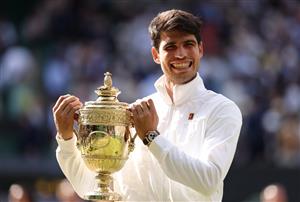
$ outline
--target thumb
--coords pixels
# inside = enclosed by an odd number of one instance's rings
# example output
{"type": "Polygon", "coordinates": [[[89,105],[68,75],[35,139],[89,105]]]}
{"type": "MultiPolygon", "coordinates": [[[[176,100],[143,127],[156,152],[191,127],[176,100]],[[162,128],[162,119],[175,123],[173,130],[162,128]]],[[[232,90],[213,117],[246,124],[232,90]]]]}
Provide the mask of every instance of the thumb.
{"type": "Polygon", "coordinates": [[[147,102],[151,113],[153,114],[157,114],[156,109],[154,103],[152,99],[149,99],[147,102]]]}

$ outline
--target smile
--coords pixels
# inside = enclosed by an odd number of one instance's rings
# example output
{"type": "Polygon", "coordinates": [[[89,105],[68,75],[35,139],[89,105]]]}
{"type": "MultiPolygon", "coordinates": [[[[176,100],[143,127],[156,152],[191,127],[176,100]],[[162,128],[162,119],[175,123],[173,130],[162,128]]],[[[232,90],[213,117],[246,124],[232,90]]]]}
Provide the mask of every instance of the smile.
{"type": "Polygon", "coordinates": [[[192,61],[188,62],[176,63],[171,63],[171,66],[176,69],[186,69],[190,67],[191,67],[192,63],[192,61]]]}

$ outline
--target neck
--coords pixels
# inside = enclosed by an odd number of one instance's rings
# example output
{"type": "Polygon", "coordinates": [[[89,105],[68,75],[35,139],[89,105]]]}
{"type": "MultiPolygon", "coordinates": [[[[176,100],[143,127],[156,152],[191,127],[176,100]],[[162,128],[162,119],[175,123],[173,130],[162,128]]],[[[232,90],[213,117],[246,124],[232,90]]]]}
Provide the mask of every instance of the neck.
{"type": "MultiPolygon", "coordinates": [[[[165,85],[167,92],[173,102],[173,88],[175,84],[173,84],[175,83],[171,81],[166,78],[165,81],[165,85]]],[[[196,73],[195,76],[183,83],[181,84],[185,84],[193,80],[197,75],[196,73]]]]}

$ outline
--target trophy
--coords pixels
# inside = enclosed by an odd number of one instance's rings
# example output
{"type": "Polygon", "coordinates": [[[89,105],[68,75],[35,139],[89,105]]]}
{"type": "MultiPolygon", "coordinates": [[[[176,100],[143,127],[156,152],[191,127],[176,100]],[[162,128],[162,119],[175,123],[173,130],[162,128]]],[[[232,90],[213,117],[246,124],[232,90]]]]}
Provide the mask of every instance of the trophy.
{"type": "Polygon", "coordinates": [[[112,86],[112,73],[106,72],[104,79],[104,85],[95,90],[98,96],[97,100],[85,102],[84,106],[79,110],[78,129],[74,131],[78,137],[77,146],[86,165],[89,169],[97,173],[96,180],[98,185],[97,189],[83,196],[86,200],[109,201],[117,201],[122,200],[121,195],[112,191],[111,187],[113,180],[111,174],[120,170],[124,166],[129,154],[134,148],[134,140],[136,136],[132,137],[130,133],[130,129],[133,125],[131,117],[131,113],[128,109],[128,104],[123,102],[118,101],[117,97],[120,92],[118,89],[112,86]]]}

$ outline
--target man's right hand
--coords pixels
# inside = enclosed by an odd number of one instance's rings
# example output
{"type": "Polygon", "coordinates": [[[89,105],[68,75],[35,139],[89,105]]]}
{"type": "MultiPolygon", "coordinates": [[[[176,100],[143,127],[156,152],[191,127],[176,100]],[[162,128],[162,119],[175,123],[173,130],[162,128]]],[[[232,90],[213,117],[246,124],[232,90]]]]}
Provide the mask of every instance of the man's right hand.
{"type": "Polygon", "coordinates": [[[65,140],[71,139],[73,136],[73,130],[74,118],[75,112],[81,108],[82,104],[78,98],[74,96],[68,94],[66,95],[60,96],[57,101],[52,110],[56,129],[59,135],[65,140]]]}

